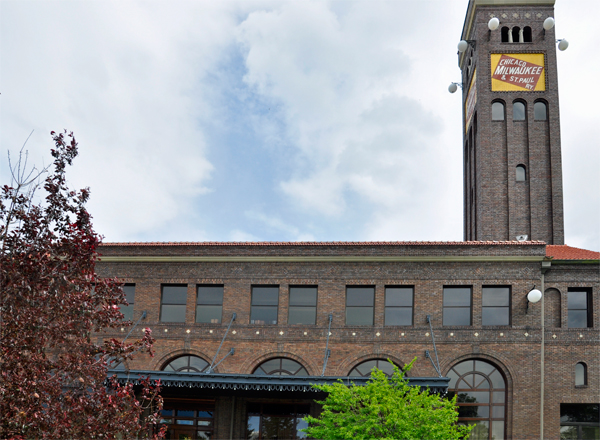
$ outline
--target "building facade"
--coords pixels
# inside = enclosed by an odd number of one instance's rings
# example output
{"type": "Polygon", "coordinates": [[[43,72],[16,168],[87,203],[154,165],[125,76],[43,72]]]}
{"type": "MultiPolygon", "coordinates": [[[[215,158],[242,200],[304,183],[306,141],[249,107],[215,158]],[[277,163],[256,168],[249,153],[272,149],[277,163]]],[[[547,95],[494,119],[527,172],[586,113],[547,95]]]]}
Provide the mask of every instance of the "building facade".
{"type": "MultiPolygon", "coordinates": [[[[150,327],[156,340],[156,357],[140,357],[115,369],[120,381],[135,380],[142,374],[163,380],[165,401],[164,422],[169,425],[169,438],[217,438],[222,439],[303,438],[304,414],[318,415],[321,407],[313,400],[324,397],[311,388],[311,384],[341,380],[363,384],[374,366],[390,372],[388,360],[401,367],[417,358],[408,375],[412,385],[458,395],[460,423],[475,424],[472,439],[557,439],[600,438],[600,253],[564,245],[556,56],[554,29],[544,30],[543,23],[553,15],[553,0],[506,1],[470,0],[462,36],[468,46],[459,56],[463,85],[465,201],[465,242],[231,243],[106,243],[101,246],[98,274],[123,280],[130,305],[122,309],[135,324],[134,333],[150,327]],[[540,301],[532,304],[526,297],[535,288],[543,294],[540,301]],[[488,23],[496,17],[500,26],[491,31],[488,23]]],[[[123,328],[99,336],[121,338],[130,330],[123,328]]]]}

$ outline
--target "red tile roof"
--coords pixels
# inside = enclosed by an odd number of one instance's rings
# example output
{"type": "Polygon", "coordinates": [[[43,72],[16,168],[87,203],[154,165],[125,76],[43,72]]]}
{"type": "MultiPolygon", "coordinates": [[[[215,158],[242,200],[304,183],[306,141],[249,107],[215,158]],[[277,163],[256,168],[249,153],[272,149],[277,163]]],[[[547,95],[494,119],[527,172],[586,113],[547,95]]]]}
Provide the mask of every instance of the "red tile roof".
{"type": "Polygon", "coordinates": [[[537,245],[546,244],[542,241],[517,241],[512,241],[384,241],[362,242],[285,242],[185,242],[106,242],[101,244],[105,246],[408,246],[427,246],[450,245],[457,245],[461,246],[468,245],[474,246],[505,245],[537,245]]]}
{"type": "Polygon", "coordinates": [[[600,260],[600,252],[592,251],[569,246],[567,245],[548,245],[546,248],[546,253],[547,257],[551,257],[557,260],[600,260]]]}

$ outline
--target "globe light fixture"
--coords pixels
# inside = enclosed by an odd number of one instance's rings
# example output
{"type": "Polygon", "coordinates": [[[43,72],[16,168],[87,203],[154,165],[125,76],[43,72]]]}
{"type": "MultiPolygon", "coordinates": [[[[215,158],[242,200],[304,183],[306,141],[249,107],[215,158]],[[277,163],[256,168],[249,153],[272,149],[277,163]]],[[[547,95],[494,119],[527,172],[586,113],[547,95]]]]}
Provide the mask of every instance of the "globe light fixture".
{"type": "Polygon", "coordinates": [[[459,85],[460,86],[462,87],[461,84],[453,82],[448,87],[448,91],[451,93],[455,93],[457,90],[459,85]]]}
{"type": "Polygon", "coordinates": [[[542,296],[542,294],[540,290],[534,288],[529,292],[527,296],[527,300],[532,303],[536,303],[541,300],[542,296]]]}
{"type": "Polygon", "coordinates": [[[543,24],[543,28],[547,31],[552,29],[554,27],[555,23],[555,21],[553,17],[550,17],[546,18],[543,24]]]}
{"type": "Polygon", "coordinates": [[[457,46],[458,50],[460,53],[464,53],[468,48],[468,42],[465,40],[461,40],[458,44],[457,46]]]}
{"type": "Polygon", "coordinates": [[[490,31],[494,31],[494,30],[498,29],[500,22],[498,18],[496,17],[494,17],[490,19],[488,23],[488,27],[490,31]]]}
{"type": "Polygon", "coordinates": [[[561,39],[557,40],[558,45],[558,49],[561,51],[563,51],[567,49],[569,45],[569,42],[565,39],[561,39]]]}

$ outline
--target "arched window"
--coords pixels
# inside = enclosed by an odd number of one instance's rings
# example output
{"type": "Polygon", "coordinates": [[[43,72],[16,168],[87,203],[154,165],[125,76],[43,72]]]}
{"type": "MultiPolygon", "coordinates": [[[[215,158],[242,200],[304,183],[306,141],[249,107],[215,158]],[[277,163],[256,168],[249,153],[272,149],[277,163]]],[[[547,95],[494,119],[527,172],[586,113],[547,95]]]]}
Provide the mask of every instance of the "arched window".
{"type": "Polygon", "coordinates": [[[524,42],[532,42],[532,32],[531,27],[527,26],[523,29],[524,42]]]}
{"type": "Polygon", "coordinates": [[[185,355],[176,358],[170,361],[163,369],[165,371],[190,372],[203,372],[209,367],[209,363],[203,359],[197,356],[191,355],[185,355]]]}
{"type": "Polygon", "coordinates": [[[393,366],[387,359],[372,359],[363,362],[357,365],[349,372],[348,376],[355,377],[369,377],[373,368],[377,368],[382,371],[388,376],[392,375],[394,371],[393,366]]]}
{"type": "Polygon", "coordinates": [[[513,104],[513,120],[516,121],[524,121],[526,118],[526,110],[525,105],[523,102],[519,101],[515,101],[513,104]]]}
{"type": "Polygon", "coordinates": [[[294,376],[308,376],[308,372],[300,363],[288,358],[273,358],[262,363],[254,370],[253,374],[258,375],[294,376]]]}
{"type": "Polygon", "coordinates": [[[509,35],[509,42],[513,43],[514,42],[519,42],[519,36],[521,29],[518,27],[513,27],[511,32],[509,35]]]}
{"type": "Polygon", "coordinates": [[[505,438],[505,421],[507,392],[505,379],[499,369],[489,362],[477,359],[462,361],[452,367],[446,376],[450,378],[449,387],[449,397],[457,396],[457,404],[459,408],[459,424],[475,426],[471,432],[471,438],[492,440],[505,438]]]}
{"type": "Polygon", "coordinates": [[[504,120],[505,118],[505,108],[503,103],[499,101],[497,101],[492,103],[492,120],[504,120]]]}
{"type": "Polygon", "coordinates": [[[516,170],[516,181],[520,182],[521,181],[526,181],[526,168],[525,166],[520,164],[521,165],[517,165],[516,170]]]}
{"type": "Polygon", "coordinates": [[[547,107],[545,103],[541,101],[538,101],[534,103],[534,120],[546,120],[547,118],[547,107]]]}
{"type": "Polygon", "coordinates": [[[505,26],[506,27],[502,27],[501,32],[501,42],[509,42],[509,28],[505,26]]]}
{"type": "Polygon", "coordinates": [[[575,386],[583,386],[587,385],[587,366],[584,362],[580,362],[575,365],[575,386]]]}

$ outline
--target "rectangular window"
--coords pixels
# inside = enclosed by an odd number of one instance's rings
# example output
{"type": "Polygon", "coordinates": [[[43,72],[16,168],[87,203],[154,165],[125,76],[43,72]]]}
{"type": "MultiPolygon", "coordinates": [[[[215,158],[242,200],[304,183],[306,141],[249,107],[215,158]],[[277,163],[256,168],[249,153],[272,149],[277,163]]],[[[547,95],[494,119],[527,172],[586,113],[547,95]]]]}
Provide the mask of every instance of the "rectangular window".
{"type": "Polygon", "coordinates": [[[224,289],[224,285],[199,285],[197,289],[196,316],[196,323],[221,323],[222,315],[223,293],[224,289]]]}
{"type": "Polygon", "coordinates": [[[278,302],[279,290],[279,286],[253,286],[252,290],[251,311],[250,324],[265,324],[272,325],[277,324],[278,302]]]}
{"type": "Polygon", "coordinates": [[[296,286],[298,287],[290,286],[289,291],[289,309],[288,324],[297,324],[314,325],[316,321],[317,291],[317,287],[296,286]]]}
{"type": "Polygon", "coordinates": [[[133,318],[134,301],[135,293],[135,284],[125,284],[123,287],[123,291],[125,295],[128,304],[127,306],[123,305],[120,306],[120,312],[124,314],[123,320],[132,320],[133,318]]]}
{"type": "Polygon", "coordinates": [[[584,328],[593,326],[592,305],[592,297],[590,289],[576,288],[568,289],[568,328],[584,328]]]}
{"type": "Polygon", "coordinates": [[[388,326],[392,325],[405,326],[409,326],[413,324],[413,305],[414,291],[413,287],[390,287],[386,287],[385,294],[385,325],[388,326]]]}
{"type": "Polygon", "coordinates": [[[471,305],[472,291],[471,287],[458,287],[452,286],[443,288],[443,326],[464,326],[471,325],[471,305]]]}
{"type": "Polygon", "coordinates": [[[346,325],[373,325],[374,321],[374,303],[375,287],[371,286],[357,286],[355,287],[347,287],[346,296],[346,325]]]}
{"type": "Polygon", "coordinates": [[[160,322],[185,322],[187,295],[187,285],[163,285],[162,289],[161,305],[160,322]]]}
{"type": "Polygon", "coordinates": [[[482,326],[495,326],[510,325],[510,287],[506,286],[484,286],[482,292],[482,326]]]}

